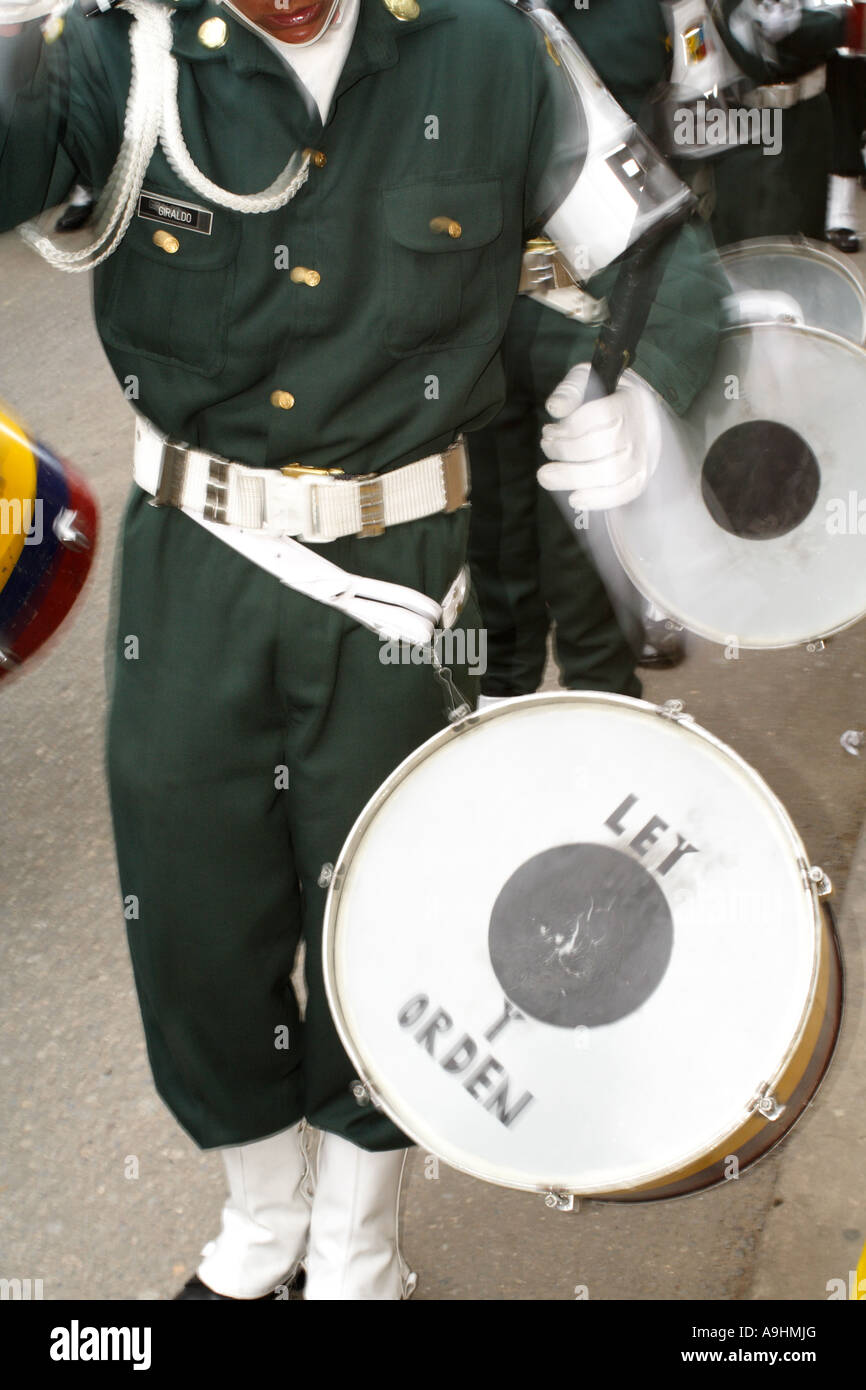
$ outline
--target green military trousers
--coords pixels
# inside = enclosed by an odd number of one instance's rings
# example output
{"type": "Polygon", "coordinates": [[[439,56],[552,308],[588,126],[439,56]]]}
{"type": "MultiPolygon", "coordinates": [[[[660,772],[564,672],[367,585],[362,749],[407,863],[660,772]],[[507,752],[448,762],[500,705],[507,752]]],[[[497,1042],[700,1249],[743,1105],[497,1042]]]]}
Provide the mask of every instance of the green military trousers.
{"type": "Polygon", "coordinates": [[[831,169],[833,149],[832,113],[828,97],[823,93],[778,113],[781,125],[779,153],[766,155],[762,146],[742,146],[712,160],[716,202],[710,224],[718,247],[757,237],[801,234],[819,240],[824,237],[828,177],[831,169]]]}
{"type": "MultiPolygon", "coordinates": [[[[176,509],[154,509],[136,487],[125,519],[108,748],[108,770],[122,893],[135,978],[156,1089],[201,1148],[236,1145],[283,1130],[303,1118],[372,1151],[403,1147],[408,1141],[381,1112],[359,1106],[350,1091],[356,1075],[333,1026],[323,986],[321,929],[328,875],[353,823],[374,791],[403,758],[447,723],[441,688],[430,664],[383,664],[381,639],[339,612],[291,591],[176,509]],[[305,943],[307,1002],[303,1022],[290,979],[300,941],[305,943]]],[[[441,600],[463,563],[469,514],[467,508],[393,528],[382,537],[340,540],[322,548],[328,558],[350,571],[409,585],[441,600]]],[[[455,680],[474,705],[475,679],[455,665],[455,680]]],[[[389,903],[395,931],[412,904],[389,903]]],[[[470,599],[459,625],[471,624],[478,613],[470,599]]]]}
{"type": "Polygon", "coordinates": [[[635,673],[636,654],[619,623],[601,579],[574,526],[574,514],[537,485],[536,470],[547,461],[539,446],[541,431],[548,418],[543,404],[573,365],[590,353],[596,332],[522,297],[512,312],[503,352],[508,394],[507,404],[492,424],[470,436],[473,500],[470,554],[473,581],[487,634],[487,670],[482,682],[484,694],[513,697],[537,691],[544,671],[550,622],[556,623],[556,654],[564,684],[570,689],[593,689],[640,696],[642,687],[635,673]]]}

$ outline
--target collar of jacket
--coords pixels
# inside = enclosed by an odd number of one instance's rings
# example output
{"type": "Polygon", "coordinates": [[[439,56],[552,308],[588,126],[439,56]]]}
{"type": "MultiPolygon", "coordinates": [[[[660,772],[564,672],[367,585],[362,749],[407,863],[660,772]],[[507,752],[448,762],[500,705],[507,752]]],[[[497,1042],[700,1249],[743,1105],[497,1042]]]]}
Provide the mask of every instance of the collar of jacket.
{"type": "MultiPolygon", "coordinates": [[[[275,52],[250,29],[236,20],[232,12],[208,0],[191,8],[184,7],[175,12],[173,53],[192,62],[224,62],[237,73],[269,72],[284,76],[286,69],[275,52]],[[229,40],[221,49],[208,49],[199,41],[198,32],[203,22],[212,17],[223,18],[229,27],[229,40]]],[[[394,66],[398,60],[398,43],[410,34],[455,17],[460,0],[421,0],[421,15],[414,21],[398,21],[380,0],[361,0],[357,29],[337,88],[337,95],[368,74],[394,66]]]]}

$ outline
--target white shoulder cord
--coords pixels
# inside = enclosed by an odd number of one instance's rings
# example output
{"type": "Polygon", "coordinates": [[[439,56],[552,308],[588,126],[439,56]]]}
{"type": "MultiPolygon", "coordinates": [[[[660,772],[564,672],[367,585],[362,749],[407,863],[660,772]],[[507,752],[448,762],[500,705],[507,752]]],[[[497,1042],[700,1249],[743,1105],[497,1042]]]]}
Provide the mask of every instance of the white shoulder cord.
{"type": "Polygon", "coordinates": [[[273,184],[258,194],[238,195],[223,189],[206,178],[194,163],[183,139],[177,102],[178,64],[171,52],[173,11],[151,0],[124,0],[122,7],[132,13],[134,20],[130,33],[132,67],[122,145],[99,204],[97,237],[89,246],[77,251],[62,250],[31,222],[20,227],[20,234],[44,259],[57,268],[72,273],[90,270],[109,258],[125,234],[133,216],[148,167],[159,141],[174,171],[194,191],[213,204],[243,213],[267,213],[286,205],[307,181],[311,156],[295,154],[273,184]]]}

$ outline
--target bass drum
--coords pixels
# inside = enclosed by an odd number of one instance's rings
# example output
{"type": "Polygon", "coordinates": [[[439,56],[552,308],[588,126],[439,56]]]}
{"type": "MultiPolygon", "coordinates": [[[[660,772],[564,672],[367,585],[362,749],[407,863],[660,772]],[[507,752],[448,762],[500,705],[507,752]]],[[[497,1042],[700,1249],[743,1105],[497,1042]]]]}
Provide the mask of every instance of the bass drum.
{"type": "Polygon", "coordinates": [[[845,257],[822,244],[799,237],[773,237],[753,239],[731,245],[719,253],[734,293],[749,290],[783,292],[799,302],[805,326],[821,328],[847,338],[858,344],[866,343],[866,290],[860,277],[845,257]]]}
{"type": "Polygon", "coordinates": [[[98,535],[98,507],[85,478],[43,444],[33,440],[0,404],[0,678],[9,675],[51,638],[74,604],[90,572],[98,535]]]}
{"type": "MultiPolygon", "coordinates": [[[[866,514],[861,516],[861,446],[866,434],[866,350],[841,337],[815,329],[786,325],[754,325],[724,332],[710,379],[682,421],[662,405],[664,438],[660,465],[644,494],[631,504],[606,514],[609,533],[619,560],[634,585],[663,612],[690,631],[721,644],[746,648],[782,648],[808,643],[843,630],[866,615],[866,514]]],[[[629,379],[649,390],[633,373],[629,379]]]]}
{"type": "Polygon", "coordinates": [[[726,1180],[768,1151],[786,1134],[812,1098],[831,1058],[841,1013],[841,971],[833,925],[817,894],[829,887],[820,870],[810,870],[805,850],[781,803],[738,755],[689,720],[676,705],[660,708],[625,697],[566,692],[511,701],[470,717],[427,742],[399,767],[364,810],[342,851],[327,900],[324,941],[325,982],[336,1026],[367,1093],[417,1143],[457,1169],[503,1186],[628,1201],[682,1196],[726,1180]]]}

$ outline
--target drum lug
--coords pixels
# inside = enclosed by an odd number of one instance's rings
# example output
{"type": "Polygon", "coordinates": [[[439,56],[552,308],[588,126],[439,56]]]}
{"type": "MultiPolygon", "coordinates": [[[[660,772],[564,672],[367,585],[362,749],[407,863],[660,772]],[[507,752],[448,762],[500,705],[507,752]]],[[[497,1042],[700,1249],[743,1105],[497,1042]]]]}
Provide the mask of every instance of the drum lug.
{"type": "Polygon", "coordinates": [[[822,653],[826,648],[826,643],[824,639],[818,639],[808,643],[806,647],[807,652],[811,654],[822,653]]]}
{"type": "Polygon", "coordinates": [[[666,701],[662,706],[657,707],[657,711],[661,717],[677,723],[689,723],[693,722],[693,716],[686,713],[684,703],[680,700],[673,699],[666,701]]]}
{"type": "Polygon", "coordinates": [[[361,1107],[371,1106],[375,1109],[382,1110],[381,1102],[376,1094],[369,1084],[359,1080],[355,1080],[351,1085],[350,1090],[357,1104],[361,1107]]]}
{"type": "Polygon", "coordinates": [[[85,551],[91,548],[90,539],[76,526],[77,512],[64,508],[55,519],[53,528],[58,540],[67,548],[78,551],[85,551]]]}
{"type": "Polygon", "coordinates": [[[441,685],[443,690],[446,717],[450,725],[454,725],[463,721],[473,712],[472,707],[466,700],[455,684],[451,669],[442,664],[434,648],[432,652],[432,662],[435,674],[441,685]]]}
{"type": "Polygon", "coordinates": [[[551,1190],[544,1197],[545,1205],[551,1209],[562,1212],[580,1211],[580,1202],[573,1193],[551,1190]]]}
{"type": "Polygon", "coordinates": [[[815,885],[817,896],[821,898],[830,896],[833,892],[833,885],[831,879],[820,866],[815,866],[808,869],[808,878],[811,883],[815,885]]]}
{"type": "Polygon", "coordinates": [[[769,1083],[762,1083],[749,1106],[750,1112],[757,1112],[765,1119],[769,1121],[778,1120],[785,1111],[785,1106],[778,1101],[771,1091],[769,1083]]]}
{"type": "Polygon", "coordinates": [[[21,663],[20,658],[17,657],[14,652],[0,648],[0,672],[13,672],[21,663]]]}

